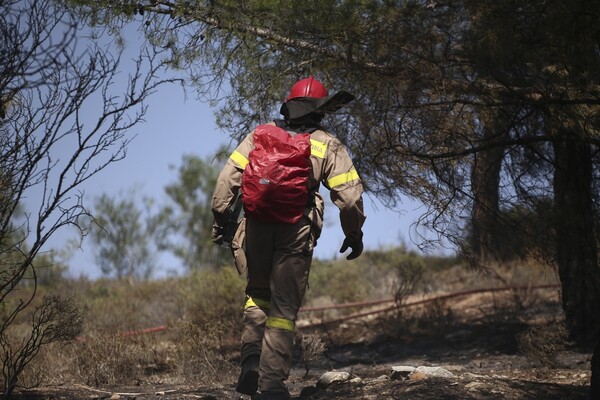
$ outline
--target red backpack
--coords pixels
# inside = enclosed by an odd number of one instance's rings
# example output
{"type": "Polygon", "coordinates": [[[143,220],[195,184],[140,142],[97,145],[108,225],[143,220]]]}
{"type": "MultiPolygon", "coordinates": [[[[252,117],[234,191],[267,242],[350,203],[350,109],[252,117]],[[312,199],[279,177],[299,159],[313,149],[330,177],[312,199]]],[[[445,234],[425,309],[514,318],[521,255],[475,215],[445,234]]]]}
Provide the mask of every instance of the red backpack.
{"type": "Polygon", "coordinates": [[[293,224],[300,220],[306,207],[308,199],[308,181],[310,173],[310,159],[311,149],[309,133],[301,133],[293,136],[285,130],[277,126],[265,124],[257,127],[254,133],[254,148],[249,154],[248,164],[243,172],[241,189],[245,215],[258,221],[293,224]]]}

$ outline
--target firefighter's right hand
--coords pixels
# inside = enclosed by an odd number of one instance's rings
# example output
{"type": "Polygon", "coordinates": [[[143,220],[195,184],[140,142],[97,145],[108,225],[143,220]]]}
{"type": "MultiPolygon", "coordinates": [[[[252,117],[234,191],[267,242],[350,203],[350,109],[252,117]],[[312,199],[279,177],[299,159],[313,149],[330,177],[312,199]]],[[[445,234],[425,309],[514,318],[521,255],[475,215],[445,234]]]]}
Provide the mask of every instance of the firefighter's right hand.
{"type": "Polygon", "coordinates": [[[214,224],[212,228],[212,242],[218,245],[222,245],[224,241],[224,234],[225,228],[220,226],[216,224],[214,224]]]}
{"type": "Polygon", "coordinates": [[[347,256],[347,260],[352,260],[358,257],[362,253],[363,249],[363,245],[362,238],[357,239],[349,238],[351,237],[346,237],[340,249],[340,253],[345,252],[348,248],[352,249],[351,253],[347,256]]]}

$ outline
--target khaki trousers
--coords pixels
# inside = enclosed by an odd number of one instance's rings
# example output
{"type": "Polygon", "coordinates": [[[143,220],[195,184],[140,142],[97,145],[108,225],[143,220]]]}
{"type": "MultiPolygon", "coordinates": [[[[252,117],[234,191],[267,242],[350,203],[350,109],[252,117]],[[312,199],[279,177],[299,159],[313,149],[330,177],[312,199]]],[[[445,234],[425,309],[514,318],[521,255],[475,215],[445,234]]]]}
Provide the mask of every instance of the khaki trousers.
{"type": "Polygon", "coordinates": [[[295,321],[306,290],[312,257],[314,239],[311,232],[311,222],[307,216],[295,224],[277,224],[260,222],[250,219],[246,220],[246,247],[245,251],[248,269],[247,299],[244,311],[241,353],[242,364],[249,356],[260,356],[259,387],[261,391],[287,391],[284,381],[288,378],[292,362],[293,353],[295,321]]]}

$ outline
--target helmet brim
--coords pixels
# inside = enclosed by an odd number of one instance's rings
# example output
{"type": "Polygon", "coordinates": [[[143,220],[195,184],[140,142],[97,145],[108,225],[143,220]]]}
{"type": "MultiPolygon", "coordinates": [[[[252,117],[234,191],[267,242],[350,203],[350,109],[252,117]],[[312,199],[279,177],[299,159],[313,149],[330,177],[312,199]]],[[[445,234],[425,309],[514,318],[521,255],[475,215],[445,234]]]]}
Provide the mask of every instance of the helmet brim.
{"type": "Polygon", "coordinates": [[[354,95],[346,91],[340,91],[332,95],[318,100],[322,100],[321,105],[320,103],[317,110],[327,113],[332,113],[337,111],[355,99],[354,95]]]}
{"type": "Polygon", "coordinates": [[[341,91],[329,96],[321,98],[314,98],[302,97],[292,99],[282,104],[280,112],[287,119],[297,119],[314,112],[332,113],[337,111],[355,99],[355,96],[346,91],[341,91]]]}

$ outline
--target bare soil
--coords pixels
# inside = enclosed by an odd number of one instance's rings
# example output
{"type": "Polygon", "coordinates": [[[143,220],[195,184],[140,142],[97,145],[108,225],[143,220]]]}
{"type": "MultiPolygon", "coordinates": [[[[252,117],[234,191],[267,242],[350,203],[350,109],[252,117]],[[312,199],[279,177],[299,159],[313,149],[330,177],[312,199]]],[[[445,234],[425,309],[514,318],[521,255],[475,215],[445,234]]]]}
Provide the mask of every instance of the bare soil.
{"type": "MultiPolygon", "coordinates": [[[[310,326],[305,322],[300,330],[303,335],[319,338],[327,344],[327,351],[307,366],[300,362],[295,364],[288,383],[293,397],[297,399],[377,399],[476,400],[549,399],[566,400],[589,399],[591,348],[578,347],[567,341],[562,331],[560,307],[555,292],[545,292],[516,303],[509,295],[480,295],[444,304],[429,304],[418,310],[405,310],[401,313],[385,313],[339,323],[310,326]],[[441,366],[454,374],[452,378],[417,377],[402,379],[391,379],[391,366],[441,366]],[[353,379],[324,388],[317,385],[320,375],[329,370],[349,371],[353,379]]],[[[189,385],[158,385],[142,384],[130,387],[96,388],[73,384],[40,388],[15,394],[15,399],[223,399],[242,399],[234,390],[237,371],[233,370],[219,382],[201,387],[189,385]]],[[[234,363],[236,355],[232,351],[231,359],[234,363]]]]}

